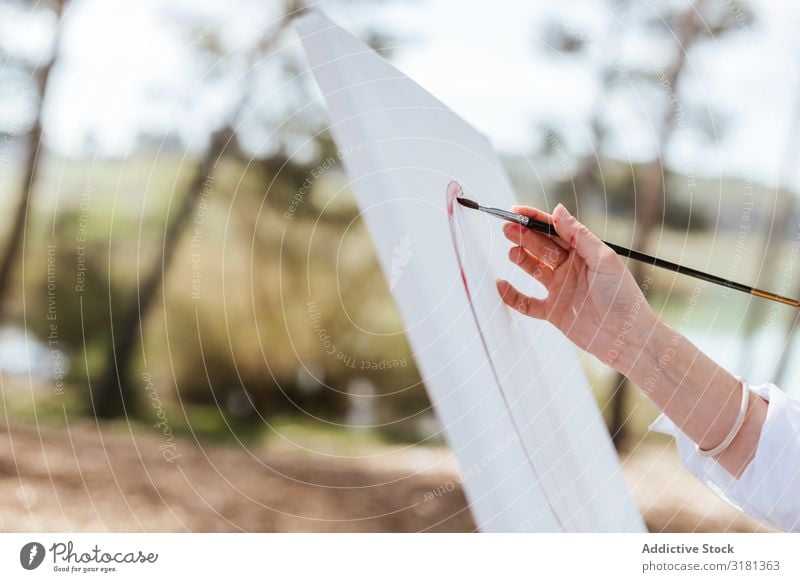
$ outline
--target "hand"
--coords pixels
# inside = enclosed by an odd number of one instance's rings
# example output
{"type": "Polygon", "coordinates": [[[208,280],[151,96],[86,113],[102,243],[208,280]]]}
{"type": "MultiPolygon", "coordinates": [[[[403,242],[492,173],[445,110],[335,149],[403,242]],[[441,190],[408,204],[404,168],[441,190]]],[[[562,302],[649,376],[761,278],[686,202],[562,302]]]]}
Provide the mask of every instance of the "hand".
{"type": "Polygon", "coordinates": [[[516,245],[510,249],[509,259],[541,282],[549,293],[545,299],[532,298],[521,293],[506,281],[498,280],[497,288],[505,303],[523,314],[552,323],[574,343],[623,373],[629,373],[658,319],[647,303],[641,290],[619,256],[572,216],[560,203],[551,216],[534,208],[517,206],[511,210],[524,215],[552,223],[559,236],[552,237],[513,223],[504,225],[504,235],[516,245]]]}
{"type": "MultiPolygon", "coordinates": [[[[505,303],[524,314],[551,322],[573,342],[632,379],[650,398],[689,438],[705,449],[713,448],[725,438],[738,414],[741,391],[739,381],[703,353],[687,339],[658,318],[649,306],[633,277],[616,254],[559,204],[551,216],[532,208],[514,206],[513,211],[553,224],[559,236],[552,237],[515,224],[504,225],[504,235],[516,245],[510,249],[509,258],[546,287],[549,296],[542,300],[525,296],[505,281],[497,281],[497,287],[505,303]]],[[[715,459],[733,476],[739,478],[754,457],[767,411],[767,401],[752,398],[742,429],[726,450],[715,459]]]]}

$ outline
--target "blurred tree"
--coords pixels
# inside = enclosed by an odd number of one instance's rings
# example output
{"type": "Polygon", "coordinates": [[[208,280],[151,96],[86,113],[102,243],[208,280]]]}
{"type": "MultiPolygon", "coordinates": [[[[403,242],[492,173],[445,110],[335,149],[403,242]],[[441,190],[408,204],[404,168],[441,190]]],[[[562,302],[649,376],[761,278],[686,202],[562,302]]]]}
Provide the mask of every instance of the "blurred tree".
{"type": "MultiPolygon", "coordinates": [[[[659,209],[663,209],[665,201],[665,173],[663,157],[676,126],[676,118],[681,106],[678,95],[680,77],[686,65],[689,51],[698,40],[710,32],[706,20],[710,17],[702,11],[710,0],[695,0],[688,8],[656,16],[652,25],[658,26],[668,22],[669,32],[677,41],[672,62],[662,69],[656,70],[651,80],[662,87],[665,98],[664,113],[657,128],[657,139],[654,159],[637,174],[635,183],[636,193],[634,242],[633,248],[646,252],[655,227],[659,209]]],[[[627,433],[626,422],[628,413],[626,405],[627,378],[622,374],[617,374],[610,402],[609,432],[617,449],[625,449],[627,433]]],[[[644,263],[632,261],[630,267],[634,277],[641,287],[646,269],[644,263]]]]}
{"type": "Polygon", "coordinates": [[[33,119],[27,134],[23,165],[23,181],[16,210],[13,215],[10,231],[0,259],[0,319],[1,321],[6,297],[9,292],[12,277],[26,229],[29,209],[36,186],[44,150],[44,127],[43,114],[52,72],[57,63],[63,26],[62,20],[68,0],[52,0],[48,2],[20,2],[21,6],[19,10],[46,10],[54,13],[52,40],[46,58],[28,62],[23,58],[13,59],[30,70],[30,81],[33,85],[32,99],[34,111],[33,119]]]}
{"type": "MultiPolygon", "coordinates": [[[[93,410],[96,417],[111,418],[122,415],[135,414],[135,401],[130,379],[132,362],[136,347],[136,339],[142,332],[142,320],[154,303],[158,289],[171,263],[178,241],[189,222],[207,185],[213,183],[214,170],[235,135],[229,123],[213,133],[210,142],[180,203],[177,212],[168,220],[164,232],[160,255],[137,289],[136,301],[131,301],[127,307],[120,308],[122,315],[115,320],[110,320],[111,331],[105,372],[93,390],[93,410]]],[[[108,277],[108,289],[111,296],[111,276],[108,277]]]]}
{"type": "MultiPolygon", "coordinates": [[[[550,22],[547,28],[546,44],[556,51],[584,59],[586,70],[595,71],[597,97],[589,118],[589,139],[591,146],[583,153],[576,156],[576,165],[568,182],[559,184],[559,198],[566,204],[573,205],[579,216],[584,204],[596,202],[592,192],[603,185],[604,148],[607,135],[606,125],[607,105],[601,98],[610,88],[628,76],[620,58],[608,49],[616,45],[611,37],[614,28],[607,27],[602,39],[586,33],[576,26],[557,19],[550,22]]],[[[566,148],[559,145],[567,143],[560,137],[558,128],[544,128],[546,137],[545,154],[552,155],[555,149],[556,157],[564,157],[566,148]]],[[[630,4],[629,0],[607,0],[609,9],[616,14],[624,11],[630,4]]],[[[569,165],[569,160],[560,160],[562,166],[569,165]]],[[[608,193],[602,187],[603,194],[608,193]]]]}
{"type": "MultiPolygon", "coordinates": [[[[314,232],[325,234],[326,252],[335,248],[329,244],[358,217],[354,204],[324,205],[311,193],[322,179],[313,178],[301,204],[292,204],[299,191],[328,159],[339,159],[334,144],[320,128],[324,126],[323,109],[307,106],[317,98],[301,52],[287,50],[286,33],[292,18],[302,12],[298,2],[288,1],[282,6],[282,18],[255,45],[242,50],[239,39],[225,38],[225,29],[201,23],[187,26],[195,48],[207,57],[211,69],[227,67],[215,76],[230,76],[236,92],[225,89],[232,105],[219,130],[214,132],[174,215],[169,216],[160,250],[137,288],[137,299],[113,321],[113,339],[108,355],[108,365],[96,387],[95,413],[102,418],[135,411],[136,400],[131,377],[139,350],[145,357],[144,331],[147,315],[157,303],[159,288],[165,305],[161,323],[166,331],[169,318],[191,327],[169,332],[179,345],[169,346],[169,372],[174,376],[180,400],[214,405],[222,412],[225,408],[243,418],[267,412],[326,411],[341,415],[347,400],[346,387],[351,377],[330,366],[317,378],[310,379],[294,350],[297,339],[288,334],[286,319],[300,317],[289,329],[311,327],[305,309],[307,298],[302,292],[283,294],[301,275],[307,256],[297,252],[314,232]],[[223,270],[204,280],[207,298],[200,304],[185,301],[184,288],[170,293],[167,280],[187,228],[196,218],[203,190],[211,187],[215,193],[209,204],[220,204],[217,194],[230,192],[228,221],[220,244],[204,252],[206,264],[218,259],[223,270]],[[289,223],[282,216],[293,207],[292,234],[302,240],[287,242],[281,234],[289,223]],[[263,259],[258,265],[248,265],[239,258],[245,248],[263,259]],[[245,52],[246,66],[228,63],[232,54],[245,52]],[[293,271],[281,274],[278,260],[283,255],[293,271]],[[236,290],[233,295],[225,293],[225,280],[230,280],[236,290]],[[313,385],[320,387],[329,382],[334,389],[319,391],[313,385]],[[251,294],[249,303],[243,294],[249,287],[251,294]],[[239,222],[238,228],[229,228],[232,220],[239,222]],[[253,234],[250,241],[239,235],[253,234]]],[[[367,30],[371,45],[386,43],[387,37],[367,30]]]]}
{"type": "MultiPolygon", "coordinates": [[[[274,108],[256,110],[261,121],[250,120],[268,127],[280,125],[282,141],[270,154],[240,161],[255,164],[262,173],[266,187],[255,200],[239,199],[233,209],[242,232],[252,232],[252,256],[268,258],[253,262],[248,273],[252,304],[262,306],[254,315],[262,332],[258,341],[264,343],[264,370],[259,374],[250,373],[250,385],[259,386],[258,377],[270,377],[275,387],[272,398],[253,392],[252,399],[267,403],[268,411],[288,410],[336,418],[349,403],[348,386],[367,377],[380,395],[379,414],[395,421],[397,413],[425,410],[429,404],[410,352],[395,305],[379,267],[341,164],[347,152],[338,152],[328,132],[319,131],[325,125],[321,107],[309,108],[320,97],[304,83],[294,89],[303,93],[290,99],[300,107],[275,115],[274,108]],[[308,312],[309,301],[319,311],[317,325],[333,338],[339,353],[330,355],[313,332],[308,312]],[[397,332],[377,336],[363,330],[356,321],[371,329],[388,327],[397,332]],[[297,376],[278,378],[278,371],[291,361],[297,376]],[[276,343],[275,337],[294,349],[285,357],[276,343]],[[269,257],[280,257],[277,273],[270,270],[269,257]],[[397,367],[385,369],[386,362],[403,362],[397,367]],[[318,371],[310,376],[307,367],[318,371]],[[309,161],[309,145],[314,152],[309,161]],[[372,290],[366,298],[363,289],[372,290]]],[[[387,57],[390,38],[376,30],[361,31],[371,46],[387,57]]],[[[295,79],[308,78],[304,57],[284,61],[285,70],[295,79]]],[[[238,335],[227,343],[240,342],[238,335]]]]}
{"type": "MultiPolygon", "coordinates": [[[[285,2],[283,15],[277,19],[274,25],[267,28],[263,41],[258,42],[247,57],[248,67],[241,97],[220,127],[212,133],[207,146],[174,215],[169,217],[166,224],[160,252],[151,268],[137,288],[137,299],[112,323],[111,336],[106,368],[94,390],[93,412],[97,417],[106,418],[135,414],[137,405],[131,377],[133,361],[137,346],[136,337],[143,337],[143,321],[157,298],[157,293],[170,267],[179,241],[196,211],[200,199],[209,188],[214,188],[215,174],[222,158],[228,150],[237,151],[237,126],[253,89],[254,77],[257,71],[256,64],[273,50],[291,20],[300,11],[293,0],[285,2]]],[[[216,35],[209,33],[202,36],[204,43],[203,48],[217,54],[218,59],[226,49],[217,40],[216,35]]]]}
{"type": "MultiPolygon", "coordinates": [[[[615,22],[625,22],[625,32],[642,46],[633,54],[619,37],[618,26],[606,29],[601,39],[572,23],[551,34],[551,45],[573,53],[582,53],[589,61],[587,66],[604,101],[598,101],[590,117],[592,146],[579,160],[569,184],[561,184],[561,198],[571,198],[578,206],[593,202],[591,192],[601,194],[607,211],[614,205],[634,206],[633,248],[646,252],[657,225],[698,226],[696,220],[678,197],[666,196],[668,170],[665,165],[664,156],[678,126],[690,123],[692,113],[680,94],[680,78],[687,64],[688,53],[698,41],[726,34],[741,25],[742,18],[749,19],[750,13],[743,2],[724,0],[696,0],[689,3],[666,0],[647,5],[609,0],[607,11],[614,14],[615,22]],[[653,125],[654,135],[651,161],[629,165],[628,175],[610,186],[605,177],[610,165],[605,152],[606,143],[619,137],[613,134],[616,122],[609,103],[628,92],[640,103],[643,95],[659,95],[658,115],[653,115],[653,107],[648,107],[643,125],[653,125]],[[640,55],[648,52],[657,55],[671,55],[665,63],[657,56],[648,64],[640,55]]],[[[626,377],[617,374],[609,406],[609,428],[616,446],[622,449],[626,436],[626,377]]],[[[635,278],[641,283],[646,268],[642,263],[632,262],[630,266],[635,278]]],[[[721,129],[716,118],[710,129],[717,137],[721,129]]],[[[692,128],[699,131],[707,129],[702,123],[693,123],[692,128]]]]}

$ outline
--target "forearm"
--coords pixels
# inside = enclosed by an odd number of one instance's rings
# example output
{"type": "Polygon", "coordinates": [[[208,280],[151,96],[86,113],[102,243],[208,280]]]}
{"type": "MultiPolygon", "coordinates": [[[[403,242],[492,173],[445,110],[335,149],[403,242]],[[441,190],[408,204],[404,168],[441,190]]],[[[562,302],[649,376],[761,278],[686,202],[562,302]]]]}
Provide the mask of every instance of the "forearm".
{"type": "MultiPolygon", "coordinates": [[[[664,412],[678,428],[704,450],[711,450],[723,444],[737,422],[741,408],[742,390],[736,379],[710,359],[679,333],[660,320],[649,307],[638,285],[619,257],[562,206],[558,205],[550,218],[558,236],[555,240],[518,225],[504,225],[504,234],[515,246],[508,257],[544,285],[549,292],[545,300],[523,295],[506,281],[498,281],[498,291],[506,304],[526,315],[550,321],[577,345],[593,354],[633,380],[664,412]]],[[[754,455],[766,417],[767,403],[758,396],[750,399],[743,423],[732,442],[716,459],[727,472],[739,478],[754,455]]],[[[534,209],[516,208],[532,218],[541,219],[548,216],[534,209]]]]}
{"type": "MultiPolygon", "coordinates": [[[[681,334],[654,315],[643,325],[639,326],[639,332],[634,341],[638,343],[626,351],[627,359],[620,362],[626,374],[687,436],[704,449],[710,449],[722,442],[732,428],[740,411],[742,392],[737,379],[713,361],[681,334]]],[[[753,457],[766,415],[767,403],[759,397],[751,398],[742,428],[726,450],[716,460],[732,475],[739,477],[753,457]]]]}

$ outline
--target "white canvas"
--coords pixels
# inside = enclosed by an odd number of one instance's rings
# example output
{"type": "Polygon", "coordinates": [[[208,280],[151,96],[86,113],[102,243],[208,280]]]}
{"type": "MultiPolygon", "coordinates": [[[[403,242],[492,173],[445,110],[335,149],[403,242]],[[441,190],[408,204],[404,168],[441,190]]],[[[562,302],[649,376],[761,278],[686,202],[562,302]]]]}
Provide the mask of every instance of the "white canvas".
{"type": "Polygon", "coordinates": [[[506,260],[508,245],[497,220],[455,205],[449,214],[446,193],[451,180],[458,180],[467,196],[484,204],[508,209],[516,198],[488,140],[370,48],[315,11],[298,20],[298,28],[313,74],[325,97],[331,121],[330,128],[340,150],[349,152],[344,161],[362,214],[399,307],[417,363],[450,447],[459,461],[464,489],[478,527],[483,531],[644,531],[622,477],[620,466],[573,348],[552,326],[511,312],[498,298],[494,280],[505,277],[523,290],[541,294],[538,284],[506,260]],[[398,262],[396,248],[404,243],[409,256],[398,262]]]}

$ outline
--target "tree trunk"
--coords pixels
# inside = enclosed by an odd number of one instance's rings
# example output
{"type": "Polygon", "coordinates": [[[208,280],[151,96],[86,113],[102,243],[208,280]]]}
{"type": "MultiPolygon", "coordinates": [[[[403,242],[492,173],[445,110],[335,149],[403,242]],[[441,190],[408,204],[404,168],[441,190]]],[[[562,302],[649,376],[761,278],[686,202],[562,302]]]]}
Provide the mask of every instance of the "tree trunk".
{"type": "Polygon", "coordinates": [[[198,203],[209,182],[213,177],[216,166],[233,134],[229,126],[212,134],[211,142],[184,196],[178,211],[166,227],[160,256],[138,289],[137,302],[131,304],[130,309],[119,318],[117,324],[112,317],[111,344],[106,360],[107,368],[93,392],[92,404],[95,416],[99,418],[112,418],[136,414],[136,395],[130,378],[137,337],[141,337],[143,319],[154,303],[157,290],[167,272],[181,235],[195,212],[198,203]]]}
{"type": "MultiPolygon", "coordinates": [[[[669,102],[667,111],[662,121],[658,140],[656,158],[643,169],[641,177],[637,177],[634,249],[646,252],[655,223],[658,209],[664,206],[664,172],[662,155],[674,131],[676,108],[669,102]]],[[[689,49],[701,30],[702,23],[699,11],[705,0],[697,0],[684,13],[678,35],[678,56],[670,69],[664,76],[667,87],[677,96],[678,79],[685,66],[689,49]]],[[[617,373],[614,378],[614,388],[609,401],[609,430],[612,436],[612,440],[617,450],[625,449],[628,433],[626,426],[626,399],[628,380],[623,374],[617,373]]],[[[631,266],[631,271],[638,284],[642,284],[644,265],[635,260],[631,266]]]]}
{"type": "MultiPolygon", "coordinates": [[[[142,322],[154,302],[158,286],[162,283],[182,233],[190,222],[208,181],[212,180],[217,163],[227,149],[235,147],[235,123],[245,109],[247,102],[246,97],[252,94],[253,76],[249,75],[239,104],[231,114],[226,125],[212,134],[209,146],[175,216],[166,228],[160,257],[138,290],[138,300],[120,319],[120,325],[112,324],[111,344],[106,363],[107,367],[92,397],[94,414],[99,418],[113,418],[123,415],[136,415],[136,395],[130,377],[137,336],[142,337],[142,322]]],[[[250,71],[255,70],[256,63],[267,53],[271,41],[279,38],[281,33],[288,27],[292,19],[303,11],[301,4],[292,0],[287,0],[283,17],[268,34],[258,51],[250,56],[250,71]]]]}
{"type": "Polygon", "coordinates": [[[28,212],[39,173],[39,160],[42,153],[43,123],[43,108],[52,71],[56,63],[60,44],[61,22],[66,0],[60,0],[55,3],[56,19],[56,31],[53,43],[52,56],[48,62],[34,71],[38,103],[35,118],[32,126],[28,133],[28,143],[24,158],[24,179],[7,242],[0,263],[0,320],[3,320],[5,302],[10,290],[13,272],[23,241],[27,225],[28,212]]]}
{"type": "MultiPolygon", "coordinates": [[[[636,210],[634,241],[634,248],[638,250],[645,250],[649,245],[649,240],[655,226],[658,208],[663,208],[665,191],[664,182],[664,171],[662,159],[660,155],[642,171],[643,175],[638,181],[641,202],[637,201],[636,210]]],[[[615,388],[611,396],[609,404],[610,411],[609,428],[614,443],[617,449],[621,450],[626,444],[627,432],[625,424],[626,418],[626,406],[627,378],[619,372],[615,377],[614,384],[615,388]]],[[[631,261],[630,268],[634,278],[641,287],[644,277],[645,264],[638,261],[631,261]]],[[[642,290],[646,294],[646,287],[642,290]]]]}

